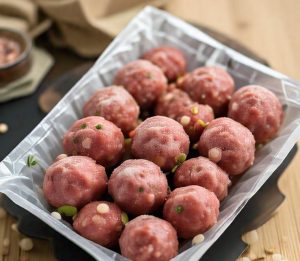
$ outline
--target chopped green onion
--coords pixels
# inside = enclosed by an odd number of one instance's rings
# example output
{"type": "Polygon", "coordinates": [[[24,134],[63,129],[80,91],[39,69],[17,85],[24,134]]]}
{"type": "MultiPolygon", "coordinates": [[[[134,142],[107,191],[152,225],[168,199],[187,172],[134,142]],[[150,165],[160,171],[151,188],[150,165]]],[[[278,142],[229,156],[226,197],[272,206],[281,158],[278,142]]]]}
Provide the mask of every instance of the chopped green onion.
{"type": "Polygon", "coordinates": [[[37,165],[38,162],[37,161],[33,155],[29,155],[27,158],[26,163],[28,167],[35,167],[33,166],[37,165]]]}
{"type": "Polygon", "coordinates": [[[124,212],[122,212],[121,215],[121,220],[124,225],[126,225],[127,224],[129,220],[128,215],[124,212]]]}
{"type": "Polygon", "coordinates": [[[176,156],[175,160],[177,164],[182,164],[186,159],[187,155],[185,153],[181,153],[177,156],[176,156]]]}
{"type": "Polygon", "coordinates": [[[68,217],[72,217],[77,214],[77,208],[73,206],[67,205],[63,205],[65,206],[62,206],[58,208],[57,207],[57,212],[63,215],[68,217]]]}
{"type": "Polygon", "coordinates": [[[179,165],[175,165],[172,169],[171,172],[174,173],[177,169],[179,165]]]}
{"type": "Polygon", "coordinates": [[[138,192],[144,192],[144,188],[143,187],[139,187],[138,190],[138,192]]]}
{"type": "Polygon", "coordinates": [[[124,142],[125,142],[125,145],[130,145],[132,141],[132,139],[130,138],[126,138],[124,142]]]}
{"type": "Polygon", "coordinates": [[[182,205],[178,205],[175,207],[175,211],[179,214],[183,212],[184,211],[184,207],[182,205]]]}
{"type": "Polygon", "coordinates": [[[207,127],[209,123],[207,122],[202,121],[204,120],[198,119],[197,122],[200,126],[204,128],[207,127]]]}
{"type": "Polygon", "coordinates": [[[86,125],[88,124],[85,123],[81,124],[80,128],[83,129],[84,129],[88,126],[86,125]]]}
{"type": "Polygon", "coordinates": [[[198,107],[194,106],[191,108],[192,115],[193,114],[195,115],[199,113],[199,111],[198,107]]]}
{"type": "Polygon", "coordinates": [[[100,124],[98,124],[94,127],[99,130],[102,129],[102,125],[100,124]]]}

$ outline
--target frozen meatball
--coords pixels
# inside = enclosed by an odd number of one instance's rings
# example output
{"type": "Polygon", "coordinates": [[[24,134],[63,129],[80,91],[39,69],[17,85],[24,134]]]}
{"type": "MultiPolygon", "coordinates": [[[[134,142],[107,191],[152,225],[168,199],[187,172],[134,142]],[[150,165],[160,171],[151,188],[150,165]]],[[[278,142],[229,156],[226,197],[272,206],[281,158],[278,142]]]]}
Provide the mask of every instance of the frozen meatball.
{"type": "Polygon", "coordinates": [[[136,160],[128,160],[124,162],[117,168],[113,172],[108,182],[109,193],[113,198],[114,200],[122,209],[131,214],[136,215],[146,214],[154,211],[163,204],[167,196],[168,186],[166,177],[157,165],[150,161],[142,159],[136,160]]]}
{"type": "Polygon", "coordinates": [[[169,222],[166,221],[153,216],[143,215],[130,221],[126,226],[120,238],[119,243],[122,255],[134,261],[168,261],[172,258],[176,256],[178,252],[178,241],[176,231],[169,222]]]}
{"type": "Polygon", "coordinates": [[[69,157],[62,157],[50,166],[46,171],[43,184],[44,195],[49,204],[55,207],[59,207],[65,205],[70,205],[76,207],[81,207],[89,202],[100,198],[106,190],[107,184],[107,178],[104,167],[95,163],[93,159],[83,156],[73,156],[69,157]]]}
{"type": "Polygon", "coordinates": [[[279,129],[281,125],[283,118],[283,111],[282,106],[279,100],[274,93],[263,87],[254,85],[243,87],[233,94],[232,99],[229,105],[229,109],[228,116],[233,119],[239,122],[248,128],[253,134],[257,143],[264,143],[271,139],[275,136],[279,129]]]}
{"type": "Polygon", "coordinates": [[[116,164],[121,158],[123,154],[124,150],[124,137],[122,132],[117,126],[101,117],[97,116],[91,116],[75,121],[75,122],[64,136],[63,141],[63,145],[65,152],[69,155],[80,155],[87,156],[92,158],[105,167],[109,167],[116,164]]]}
{"type": "Polygon", "coordinates": [[[192,104],[192,101],[188,95],[188,94],[178,89],[171,87],[170,86],[170,91],[166,92],[159,98],[155,107],[155,114],[158,115],[169,117],[173,119],[177,118],[180,112],[184,107],[189,105],[192,104]]]}
{"type": "Polygon", "coordinates": [[[186,62],[185,58],[183,54],[179,49],[172,47],[166,46],[162,46],[164,47],[155,48],[150,50],[144,54],[142,58],[148,60],[159,67],[160,67],[163,72],[169,81],[173,81],[184,74],[186,70],[186,62]]]}
{"type": "Polygon", "coordinates": [[[212,121],[205,129],[202,134],[198,143],[198,148],[200,155],[207,157],[212,161],[216,163],[225,171],[230,175],[237,175],[241,174],[253,164],[255,151],[255,140],[251,132],[245,127],[239,123],[229,118],[224,117],[222,118],[218,118],[212,121]]]}
{"type": "Polygon", "coordinates": [[[135,129],[133,138],[132,139],[132,153],[135,158],[141,158],[149,160],[155,163],[163,169],[167,171],[172,169],[178,162],[178,157],[184,154],[187,155],[189,148],[189,139],[182,126],[176,121],[166,117],[162,116],[155,116],[147,119],[143,122],[135,129]]]}
{"type": "Polygon", "coordinates": [[[83,109],[83,113],[85,117],[92,116],[102,116],[107,120],[113,122],[117,126],[125,133],[127,133],[136,127],[139,114],[139,107],[134,99],[131,94],[122,87],[118,86],[109,86],[101,89],[94,94],[85,104],[83,109]]]}
{"type": "Polygon", "coordinates": [[[213,226],[217,221],[219,213],[219,201],[215,194],[205,188],[199,186],[193,185],[184,187],[178,188],[172,191],[164,206],[163,215],[165,220],[169,221],[175,228],[179,237],[186,239],[192,238],[198,234],[203,233],[213,226]]]}
{"type": "Polygon", "coordinates": [[[117,72],[115,79],[115,84],[124,86],[135,99],[142,109],[147,109],[154,105],[159,96],[166,90],[167,86],[167,80],[163,73],[161,69],[148,61],[144,60],[137,60],[131,62],[127,64],[117,72]]]}
{"type": "Polygon", "coordinates": [[[110,202],[104,201],[96,201],[88,204],[81,209],[75,219],[73,223],[74,230],[82,236],[103,246],[108,247],[112,247],[116,245],[123,229],[124,225],[122,221],[122,217],[123,213],[119,207],[115,204],[110,202]]]}
{"type": "Polygon", "coordinates": [[[182,163],[176,171],[174,177],[174,183],[175,187],[183,187],[191,185],[197,185],[205,188],[212,192],[216,195],[219,200],[223,200],[227,196],[228,192],[228,186],[230,182],[228,175],[219,167],[215,163],[204,157],[199,157],[190,159],[182,163]]]}
{"type": "Polygon", "coordinates": [[[182,77],[183,78],[178,79],[177,83],[180,88],[188,93],[191,98],[195,101],[201,104],[208,104],[213,108],[215,115],[219,115],[224,113],[226,111],[229,100],[230,101],[232,93],[234,92],[234,82],[231,76],[225,71],[219,67],[200,67],[182,77]]]}
{"type": "Polygon", "coordinates": [[[182,106],[177,115],[176,119],[184,128],[186,132],[189,136],[191,141],[193,142],[197,142],[204,129],[207,125],[208,123],[214,119],[214,114],[212,109],[209,105],[205,105],[196,103],[190,103],[192,104],[186,106],[182,106]]]}

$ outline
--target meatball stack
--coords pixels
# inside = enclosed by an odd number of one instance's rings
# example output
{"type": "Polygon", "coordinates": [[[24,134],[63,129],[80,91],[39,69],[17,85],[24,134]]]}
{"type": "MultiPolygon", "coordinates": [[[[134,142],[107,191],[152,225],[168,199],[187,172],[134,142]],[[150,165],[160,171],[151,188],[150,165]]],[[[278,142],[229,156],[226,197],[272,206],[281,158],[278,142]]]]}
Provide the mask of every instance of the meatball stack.
{"type": "Polygon", "coordinates": [[[72,219],[74,230],[84,237],[106,247],[113,248],[119,244],[122,255],[135,261],[162,261],[171,259],[178,254],[179,243],[178,238],[189,239],[196,237],[211,228],[218,220],[220,202],[228,196],[231,177],[243,174],[255,162],[255,144],[264,143],[275,137],[283,120],[282,106],[276,96],[266,88],[254,85],[243,87],[236,92],[233,78],[223,68],[215,66],[195,68],[192,72],[186,72],[187,62],[182,52],[174,47],[162,46],[148,51],[138,60],[128,63],[116,73],[113,85],[99,90],[86,102],[83,108],[84,118],[75,121],[63,137],[63,147],[66,154],[59,155],[53,164],[46,170],[43,187],[45,198],[51,206],[58,209],[71,207],[80,210],[72,219]],[[125,148],[130,150],[130,156],[124,156],[125,148]],[[149,115],[142,121],[139,117],[141,111],[143,116],[149,115]]]}

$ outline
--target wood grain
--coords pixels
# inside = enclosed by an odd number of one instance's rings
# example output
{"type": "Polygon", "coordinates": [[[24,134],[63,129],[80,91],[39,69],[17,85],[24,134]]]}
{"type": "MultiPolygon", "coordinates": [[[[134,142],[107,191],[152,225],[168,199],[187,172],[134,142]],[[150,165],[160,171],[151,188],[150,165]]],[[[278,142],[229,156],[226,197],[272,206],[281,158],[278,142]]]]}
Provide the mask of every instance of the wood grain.
{"type": "MultiPolygon", "coordinates": [[[[167,10],[187,20],[208,26],[225,33],[241,42],[268,60],[273,68],[300,80],[300,37],[299,30],[300,0],[242,0],[174,0],[169,2],[167,10]]],[[[293,161],[283,175],[280,181],[280,188],[286,196],[286,200],[271,219],[263,226],[257,230],[259,240],[251,246],[251,251],[258,255],[264,253],[264,248],[275,248],[276,252],[280,253],[289,261],[300,261],[300,210],[298,206],[299,202],[300,180],[300,153],[298,153],[293,161]]],[[[0,221],[0,243],[5,238],[10,238],[10,248],[9,255],[2,256],[3,251],[2,244],[0,244],[0,260],[17,261],[15,260],[50,261],[55,260],[50,244],[44,240],[34,240],[35,247],[30,253],[19,252],[18,243],[21,236],[11,230],[11,224],[16,221],[11,217],[6,218],[0,221]]],[[[270,255],[263,260],[272,260],[270,255]]]]}

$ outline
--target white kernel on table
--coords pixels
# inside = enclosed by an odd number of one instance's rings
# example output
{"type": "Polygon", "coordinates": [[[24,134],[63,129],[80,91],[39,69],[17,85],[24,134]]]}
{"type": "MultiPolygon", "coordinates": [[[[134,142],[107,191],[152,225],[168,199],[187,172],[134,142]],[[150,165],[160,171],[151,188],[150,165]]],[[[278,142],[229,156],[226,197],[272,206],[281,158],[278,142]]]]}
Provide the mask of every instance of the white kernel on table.
{"type": "Polygon", "coordinates": [[[4,219],[7,215],[7,213],[4,208],[1,207],[0,210],[0,219],[4,219]]]}
{"type": "Polygon", "coordinates": [[[247,233],[247,243],[250,244],[256,243],[259,239],[258,240],[258,235],[256,230],[253,230],[247,233]]]}
{"type": "Polygon", "coordinates": [[[241,261],[250,261],[252,260],[248,257],[242,257],[241,261]]]}
{"type": "Polygon", "coordinates": [[[192,240],[192,245],[194,245],[199,244],[203,242],[205,238],[203,234],[199,234],[195,236],[192,240]]]}
{"type": "Polygon", "coordinates": [[[89,138],[85,138],[82,142],[82,147],[86,149],[90,149],[91,147],[92,140],[89,138]]]}
{"type": "Polygon", "coordinates": [[[282,255],[278,253],[276,253],[272,255],[272,260],[275,261],[282,261],[282,255]]]}
{"type": "Polygon", "coordinates": [[[3,247],[9,247],[10,243],[10,242],[9,238],[4,238],[3,241],[3,247]]]}
{"type": "Polygon", "coordinates": [[[222,150],[220,148],[216,147],[209,149],[208,154],[209,159],[214,162],[216,163],[220,161],[222,157],[222,150]]]}
{"type": "Polygon", "coordinates": [[[183,126],[185,126],[189,124],[191,119],[189,116],[182,116],[180,122],[183,126]]]}
{"type": "Polygon", "coordinates": [[[7,132],[8,130],[8,125],[4,123],[0,123],[0,134],[3,134],[7,132]]]}
{"type": "Polygon", "coordinates": [[[58,220],[61,220],[62,218],[60,213],[55,211],[51,213],[51,216],[58,220]]]}
{"type": "Polygon", "coordinates": [[[23,238],[19,243],[19,245],[22,251],[28,251],[32,250],[32,249],[34,245],[32,239],[28,238],[23,238]]]}
{"type": "Polygon", "coordinates": [[[109,208],[108,204],[104,203],[99,203],[101,204],[98,204],[97,208],[97,212],[101,214],[103,214],[108,213],[110,209],[109,208]]]}
{"type": "Polygon", "coordinates": [[[17,223],[13,223],[11,226],[11,229],[16,232],[19,232],[18,228],[17,223]]]}

